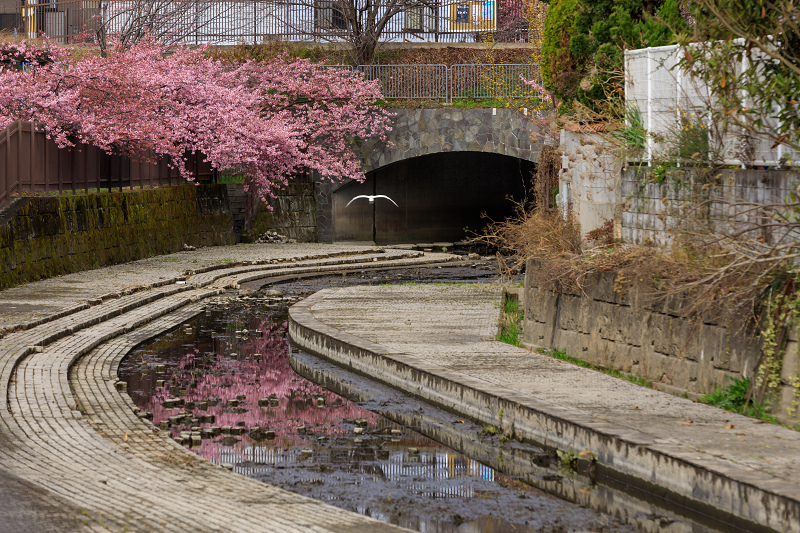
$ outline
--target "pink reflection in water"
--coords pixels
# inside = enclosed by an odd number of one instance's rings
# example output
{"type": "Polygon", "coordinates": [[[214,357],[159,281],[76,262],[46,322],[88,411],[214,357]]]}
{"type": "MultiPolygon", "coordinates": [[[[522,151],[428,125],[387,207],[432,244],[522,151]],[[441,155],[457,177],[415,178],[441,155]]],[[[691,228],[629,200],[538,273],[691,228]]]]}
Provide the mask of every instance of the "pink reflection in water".
{"type": "MultiPolygon", "coordinates": [[[[167,369],[164,386],[156,390],[143,408],[153,413],[153,423],[157,425],[171,416],[190,411],[183,408],[165,409],[162,404],[169,398],[179,397],[180,391],[186,391],[181,397],[186,402],[209,402],[207,409],[191,408],[192,416],[215,415],[215,422],[195,425],[203,427],[216,426],[236,426],[244,422],[245,434],[238,437],[237,449],[253,443],[246,432],[255,427],[275,431],[276,437],[273,446],[297,446],[321,435],[332,436],[349,432],[349,427],[340,424],[343,419],[352,418],[364,419],[372,425],[378,421],[379,416],[295,374],[289,364],[285,322],[279,325],[266,318],[256,329],[261,335],[247,338],[238,342],[223,342],[215,353],[201,353],[197,347],[188,348],[177,366],[167,369]],[[259,400],[271,397],[277,399],[277,405],[259,407],[259,400]],[[297,434],[299,425],[307,428],[308,437],[297,434]],[[318,405],[318,398],[324,398],[323,406],[318,405]],[[238,401],[238,405],[232,406],[231,401],[238,401]]],[[[208,458],[220,461],[220,443],[204,439],[198,453],[208,458]]],[[[170,428],[174,437],[188,429],[189,424],[170,428]]]]}

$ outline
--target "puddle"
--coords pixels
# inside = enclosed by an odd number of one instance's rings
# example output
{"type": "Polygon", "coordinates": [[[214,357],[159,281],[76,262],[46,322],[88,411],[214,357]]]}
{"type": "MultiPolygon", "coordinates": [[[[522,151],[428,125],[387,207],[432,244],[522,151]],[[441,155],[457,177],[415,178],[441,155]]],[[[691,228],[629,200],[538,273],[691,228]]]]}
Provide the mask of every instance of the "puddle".
{"type": "MultiPolygon", "coordinates": [[[[407,281],[475,280],[490,279],[487,271],[463,267],[372,272],[297,281],[257,290],[258,284],[245,285],[234,298],[224,297],[211,302],[205,314],[135,350],[122,364],[119,374],[128,384],[129,394],[142,411],[152,413],[153,421],[193,451],[214,462],[232,467],[235,472],[356,512],[422,532],[660,531],[660,524],[675,522],[673,515],[654,513],[651,506],[628,502],[627,507],[599,506],[602,512],[585,507],[593,500],[627,502],[610,489],[598,488],[591,479],[563,471],[550,464],[550,454],[527,444],[501,441],[499,436],[478,436],[482,428],[391,389],[329,367],[321,368],[316,358],[290,350],[286,336],[286,309],[301,296],[330,286],[407,281]],[[291,367],[290,362],[325,389],[295,372],[291,367]]],[[[692,531],[708,531],[693,524],[682,524],[692,531]]]]}

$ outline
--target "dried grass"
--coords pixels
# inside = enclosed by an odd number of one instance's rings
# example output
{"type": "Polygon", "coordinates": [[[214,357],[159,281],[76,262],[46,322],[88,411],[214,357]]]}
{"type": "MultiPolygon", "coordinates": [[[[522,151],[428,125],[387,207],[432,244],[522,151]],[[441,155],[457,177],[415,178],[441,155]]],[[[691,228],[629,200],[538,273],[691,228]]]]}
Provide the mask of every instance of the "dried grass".
{"type": "Polygon", "coordinates": [[[516,204],[514,216],[503,221],[491,222],[484,230],[483,234],[475,237],[473,241],[487,244],[497,249],[501,275],[507,275],[522,270],[526,262],[532,258],[553,259],[579,255],[581,251],[582,235],[578,221],[570,210],[565,218],[556,205],[555,196],[558,189],[558,174],[560,167],[560,151],[556,147],[544,146],[541,152],[534,182],[533,201],[530,207],[521,202],[516,204]]]}
{"type": "Polygon", "coordinates": [[[555,202],[560,164],[560,153],[556,148],[545,147],[541,154],[534,187],[534,203],[528,206],[517,204],[514,217],[498,222],[492,222],[476,240],[497,248],[501,275],[505,276],[521,271],[529,259],[539,259],[538,266],[530,275],[534,285],[551,290],[583,291],[586,280],[595,273],[612,271],[617,273],[616,291],[624,294],[632,284],[636,284],[638,293],[657,299],[679,294],[689,304],[682,309],[686,316],[709,316],[734,318],[742,324],[757,314],[765,287],[776,280],[773,266],[748,264],[746,268],[731,268],[731,257],[722,246],[712,244],[706,235],[687,231],[687,226],[702,227],[704,220],[692,220],[683,213],[681,226],[675,229],[670,246],[624,245],[613,240],[613,222],[609,221],[584,237],[574,214],[569,210],[565,218],[555,202]]]}

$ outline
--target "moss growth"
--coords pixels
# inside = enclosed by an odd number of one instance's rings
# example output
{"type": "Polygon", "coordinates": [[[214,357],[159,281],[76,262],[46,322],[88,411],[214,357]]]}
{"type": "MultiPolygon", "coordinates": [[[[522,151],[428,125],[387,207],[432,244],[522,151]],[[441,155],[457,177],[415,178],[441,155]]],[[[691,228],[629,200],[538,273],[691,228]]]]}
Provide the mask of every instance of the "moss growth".
{"type": "Polygon", "coordinates": [[[155,254],[171,253],[181,249],[184,243],[194,245],[218,245],[235,243],[230,214],[222,209],[224,194],[219,185],[205,186],[208,190],[190,185],[154,190],[130,191],[69,196],[32,198],[18,207],[10,220],[0,227],[0,289],[21,283],[91,268],[140,259],[155,254]],[[217,198],[207,215],[198,212],[198,190],[204,198],[217,198]]]}
{"type": "Polygon", "coordinates": [[[271,202],[272,211],[263,207],[258,211],[251,222],[249,230],[241,238],[242,242],[253,242],[267,231],[274,231],[302,241],[317,241],[316,230],[314,187],[311,183],[297,183],[289,185],[285,191],[271,202]]]}
{"type": "Polygon", "coordinates": [[[599,366],[572,356],[568,355],[565,350],[554,350],[539,350],[540,353],[586,368],[599,371],[620,379],[626,380],[638,385],[649,388],[653,388],[652,382],[640,375],[623,372],[610,368],[599,366]]]}
{"type": "Polygon", "coordinates": [[[506,298],[503,303],[503,310],[501,310],[499,327],[500,331],[496,337],[499,341],[519,347],[521,347],[521,343],[519,339],[523,317],[523,310],[520,309],[518,300],[506,298]]]}

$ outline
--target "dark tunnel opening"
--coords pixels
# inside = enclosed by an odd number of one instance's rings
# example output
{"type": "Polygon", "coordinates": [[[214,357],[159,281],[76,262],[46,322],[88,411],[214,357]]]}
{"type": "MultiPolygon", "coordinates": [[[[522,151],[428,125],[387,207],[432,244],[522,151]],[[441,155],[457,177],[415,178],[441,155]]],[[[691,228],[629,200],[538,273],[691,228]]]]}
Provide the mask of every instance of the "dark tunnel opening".
{"type": "Polygon", "coordinates": [[[421,156],[397,162],[368,173],[364,183],[352,182],[334,192],[334,241],[374,241],[378,244],[386,244],[459,241],[469,237],[471,232],[478,232],[492,220],[501,220],[514,214],[515,202],[528,202],[532,197],[532,176],[536,166],[533,162],[499,154],[483,152],[449,152],[421,156]],[[381,197],[371,203],[365,198],[360,198],[347,205],[357,195],[388,195],[397,205],[381,197]]]}

